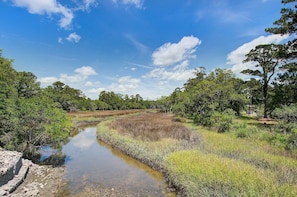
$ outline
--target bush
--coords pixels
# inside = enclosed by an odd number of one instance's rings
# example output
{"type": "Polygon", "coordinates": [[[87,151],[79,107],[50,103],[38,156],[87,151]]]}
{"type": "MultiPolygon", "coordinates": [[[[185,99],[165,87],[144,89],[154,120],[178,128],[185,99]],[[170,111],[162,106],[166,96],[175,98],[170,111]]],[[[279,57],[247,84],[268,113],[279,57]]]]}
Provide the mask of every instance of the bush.
{"type": "Polygon", "coordinates": [[[231,127],[235,112],[231,109],[228,109],[221,113],[219,112],[214,112],[212,116],[211,117],[213,124],[216,127],[217,131],[217,132],[222,133],[229,131],[230,131],[231,127]]]}
{"type": "Polygon", "coordinates": [[[293,104],[289,106],[282,106],[278,108],[273,111],[272,116],[277,119],[278,119],[278,123],[274,128],[276,132],[286,135],[285,146],[287,149],[292,150],[297,149],[297,104],[293,104]]]}
{"type": "Polygon", "coordinates": [[[252,126],[245,124],[247,123],[243,123],[241,124],[237,124],[233,126],[232,130],[236,131],[235,132],[235,136],[238,138],[247,138],[251,137],[258,132],[258,130],[256,126],[252,126]]]}

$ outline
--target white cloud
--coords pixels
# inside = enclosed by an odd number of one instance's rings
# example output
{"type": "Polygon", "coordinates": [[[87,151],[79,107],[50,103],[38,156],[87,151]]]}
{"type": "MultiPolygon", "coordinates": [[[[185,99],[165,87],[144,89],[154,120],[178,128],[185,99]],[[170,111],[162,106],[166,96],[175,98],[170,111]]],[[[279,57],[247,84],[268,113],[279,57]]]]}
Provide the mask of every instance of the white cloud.
{"type": "Polygon", "coordinates": [[[72,10],[62,5],[58,2],[55,0],[11,0],[15,6],[27,8],[30,13],[33,14],[38,14],[42,15],[46,14],[49,16],[54,15],[52,14],[62,15],[59,21],[59,26],[66,29],[69,27],[74,17],[72,10]]]}
{"type": "Polygon", "coordinates": [[[66,39],[67,40],[70,42],[78,43],[80,41],[81,37],[82,36],[80,36],[74,32],[72,33],[70,33],[66,39]]]}
{"type": "Polygon", "coordinates": [[[61,81],[65,83],[76,83],[84,81],[86,78],[87,80],[87,76],[79,75],[81,74],[70,75],[62,73],[63,74],[60,74],[59,82],[60,81],[61,81]]]}
{"type": "Polygon", "coordinates": [[[97,75],[96,71],[90,66],[82,66],[82,67],[75,69],[75,72],[83,76],[97,75]]]}
{"type": "Polygon", "coordinates": [[[49,85],[59,80],[58,79],[57,77],[42,77],[44,78],[40,78],[37,80],[43,84],[48,85],[49,85]]]}
{"type": "Polygon", "coordinates": [[[113,3],[118,4],[118,2],[119,2],[125,5],[133,5],[137,8],[142,8],[143,4],[143,0],[112,0],[113,3]]]}
{"type": "Polygon", "coordinates": [[[227,64],[232,65],[231,71],[232,70],[235,74],[239,74],[242,70],[250,68],[253,68],[254,64],[250,62],[248,63],[242,63],[243,60],[246,59],[245,56],[247,54],[254,48],[258,45],[262,44],[266,44],[275,43],[275,44],[280,43],[287,39],[288,37],[288,35],[282,35],[284,36],[278,35],[271,35],[267,36],[261,36],[247,43],[246,43],[239,47],[235,50],[228,54],[227,59],[227,64]]]}
{"type": "Polygon", "coordinates": [[[87,10],[92,6],[97,6],[98,4],[99,3],[95,0],[83,0],[85,10],[86,9],[87,10]]]}
{"type": "Polygon", "coordinates": [[[164,68],[157,68],[155,69],[154,69],[143,77],[144,79],[153,78],[164,82],[173,81],[184,81],[190,78],[194,77],[194,70],[190,69],[186,70],[187,69],[168,70],[167,70],[164,68]]]}
{"type": "Polygon", "coordinates": [[[58,43],[62,44],[63,42],[63,40],[60,36],[58,39],[58,43]]]}
{"type": "Polygon", "coordinates": [[[141,81],[140,79],[133,78],[129,76],[123,76],[125,77],[120,77],[117,82],[110,85],[108,89],[113,90],[111,91],[118,92],[127,93],[127,92],[135,89],[138,88],[141,81]]]}
{"type": "Polygon", "coordinates": [[[59,77],[53,77],[55,76],[39,78],[38,81],[39,81],[43,84],[41,85],[50,85],[55,82],[58,81],[60,81],[67,84],[71,84],[75,83],[76,84],[82,82],[84,82],[89,76],[97,74],[95,70],[92,67],[88,66],[82,66],[82,67],[75,69],[74,72],[78,74],[71,75],[62,73],[61,73],[59,77]]]}
{"type": "Polygon", "coordinates": [[[195,57],[195,55],[193,55],[196,51],[196,47],[201,44],[201,41],[197,38],[193,36],[185,36],[177,43],[166,43],[159,48],[154,51],[152,55],[154,65],[161,66],[169,66],[180,62],[195,57]]]}

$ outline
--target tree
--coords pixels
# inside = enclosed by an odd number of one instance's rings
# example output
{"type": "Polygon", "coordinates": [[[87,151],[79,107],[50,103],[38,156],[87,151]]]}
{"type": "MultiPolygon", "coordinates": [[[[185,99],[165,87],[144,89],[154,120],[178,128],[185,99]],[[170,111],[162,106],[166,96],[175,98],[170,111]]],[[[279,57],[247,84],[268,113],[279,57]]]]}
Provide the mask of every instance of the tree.
{"type": "Polygon", "coordinates": [[[123,102],[124,100],[117,94],[113,92],[102,91],[101,93],[100,91],[99,97],[99,101],[101,101],[107,104],[108,104],[110,110],[116,110],[121,109],[122,105],[123,107],[123,102]]]}
{"type": "Polygon", "coordinates": [[[241,73],[250,75],[255,76],[260,78],[262,84],[262,88],[264,108],[264,118],[267,118],[268,114],[267,106],[268,96],[268,89],[269,83],[271,79],[278,70],[278,68],[282,66],[285,62],[285,55],[286,51],[284,46],[279,44],[268,44],[264,45],[258,45],[247,54],[246,55],[246,59],[243,61],[244,63],[249,62],[256,62],[255,68],[254,70],[250,69],[243,70],[241,73]]]}
{"type": "Polygon", "coordinates": [[[49,86],[43,90],[44,94],[45,94],[58,104],[60,108],[68,112],[76,111],[81,109],[85,109],[86,101],[86,99],[81,90],[72,88],[62,82],[58,81],[52,84],[52,86],[49,86]]]}
{"type": "Polygon", "coordinates": [[[246,97],[242,90],[243,81],[235,77],[231,70],[224,69],[218,69],[206,75],[203,68],[195,71],[195,77],[187,81],[183,88],[176,88],[174,92],[170,96],[167,102],[167,105],[172,106],[172,111],[176,114],[193,118],[195,123],[198,124],[211,127],[215,125],[220,131],[227,130],[230,124],[229,111],[234,111],[239,115],[241,110],[243,109],[247,101],[246,97]],[[225,122],[218,126],[214,120],[220,120],[225,122]]]}
{"type": "Polygon", "coordinates": [[[297,7],[296,0],[284,0],[280,1],[287,7],[282,8],[280,12],[282,16],[272,24],[275,26],[270,28],[264,29],[268,32],[275,34],[280,34],[284,35],[286,34],[293,35],[289,41],[285,45],[287,53],[285,58],[287,59],[287,63],[282,66],[281,68],[283,72],[278,74],[278,82],[274,84],[276,87],[276,92],[275,94],[277,97],[274,98],[274,102],[279,102],[276,104],[280,105],[284,103],[284,102],[288,105],[292,103],[297,103],[297,64],[296,60],[297,56],[297,39],[296,35],[297,31],[297,7]],[[278,97],[281,93],[284,96],[278,97]]]}
{"type": "Polygon", "coordinates": [[[40,147],[46,145],[51,145],[58,146],[67,135],[66,129],[70,127],[70,122],[63,111],[55,107],[55,103],[48,97],[43,95],[40,91],[40,87],[36,77],[33,73],[27,72],[17,72],[12,66],[12,60],[2,57],[0,49],[0,130],[0,146],[6,149],[20,151],[24,153],[24,157],[32,159],[39,154],[40,147]]]}
{"type": "MultiPolygon", "coordinates": [[[[15,120],[14,116],[14,112],[15,100],[17,96],[17,92],[15,87],[17,86],[17,72],[13,69],[12,64],[13,60],[2,57],[2,51],[0,48],[0,103],[0,136],[4,134],[5,132],[9,131],[13,131],[15,126],[14,122],[15,120]]],[[[0,142],[0,146],[4,144],[0,142]]]]}
{"type": "Polygon", "coordinates": [[[36,95],[40,92],[40,82],[37,82],[37,78],[33,73],[29,72],[18,72],[18,82],[17,87],[18,97],[21,98],[21,97],[26,98],[31,98],[36,95]]]}

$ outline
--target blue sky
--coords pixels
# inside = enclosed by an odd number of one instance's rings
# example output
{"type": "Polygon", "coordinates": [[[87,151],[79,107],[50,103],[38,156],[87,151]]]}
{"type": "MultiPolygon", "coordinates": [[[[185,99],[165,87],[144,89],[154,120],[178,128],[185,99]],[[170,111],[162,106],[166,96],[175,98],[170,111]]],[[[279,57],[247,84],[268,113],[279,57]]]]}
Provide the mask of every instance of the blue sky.
{"type": "Polygon", "coordinates": [[[208,73],[216,68],[229,68],[241,78],[240,71],[254,65],[242,63],[244,55],[257,45],[271,43],[282,43],[288,36],[273,35],[266,33],[264,29],[272,26],[273,22],[280,17],[281,0],[135,0],[0,0],[0,47],[3,51],[3,56],[14,59],[14,68],[18,71],[24,71],[33,72],[44,87],[58,80],[74,88],[81,89],[88,98],[97,99],[100,92],[104,90],[124,94],[132,95],[139,94],[146,99],[154,99],[169,95],[177,87],[182,87],[187,80],[192,77],[194,69],[204,65],[208,73]]]}

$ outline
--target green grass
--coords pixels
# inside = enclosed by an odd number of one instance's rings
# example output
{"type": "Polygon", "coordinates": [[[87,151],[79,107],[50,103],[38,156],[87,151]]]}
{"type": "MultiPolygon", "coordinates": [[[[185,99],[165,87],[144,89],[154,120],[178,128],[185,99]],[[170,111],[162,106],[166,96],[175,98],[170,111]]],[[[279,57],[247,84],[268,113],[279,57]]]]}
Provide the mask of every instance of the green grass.
{"type": "Polygon", "coordinates": [[[98,138],[110,144],[116,148],[133,157],[164,173],[168,182],[176,187],[183,196],[290,196],[294,197],[297,196],[297,165],[296,154],[291,152],[285,151],[281,148],[270,144],[261,137],[264,135],[269,135],[269,131],[265,130],[261,127],[257,127],[254,119],[250,118],[238,119],[233,126],[231,132],[223,133],[218,133],[199,126],[195,126],[190,123],[184,124],[188,129],[183,128],[177,132],[173,128],[181,128],[180,125],[176,126],[174,121],[167,119],[161,114],[153,114],[150,119],[146,115],[130,116],[127,118],[133,122],[125,123],[128,119],[121,119],[120,122],[113,120],[106,121],[99,124],[97,131],[98,138]],[[157,137],[150,137],[155,135],[153,132],[159,133],[160,130],[164,131],[157,137]],[[242,137],[237,134],[240,128],[244,134],[242,137]],[[198,136],[198,139],[193,141],[190,136],[198,136]],[[184,131],[187,135],[181,135],[184,131]]]}
{"type": "Polygon", "coordinates": [[[290,186],[286,183],[279,183],[275,174],[249,164],[242,161],[221,157],[215,154],[206,154],[198,150],[194,150],[190,151],[181,151],[170,155],[166,161],[166,166],[168,170],[169,178],[171,180],[188,196],[297,196],[297,189],[296,185],[290,186]]]}
{"type": "Polygon", "coordinates": [[[187,141],[183,140],[179,140],[171,138],[163,138],[156,141],[145,141],[141,140],[122,134],[118,132],[114,129],[110,128],[110,123],[114,120],[108,120],[97,125],[97,138],[107,143],[120,150],[126,154],[135,158],[141,161],[155,169],[163,171],[164,167],[164,161],[167,156],[172,153],[181,150],[192,148],[193,145],[190,145],[187,141]]]}

